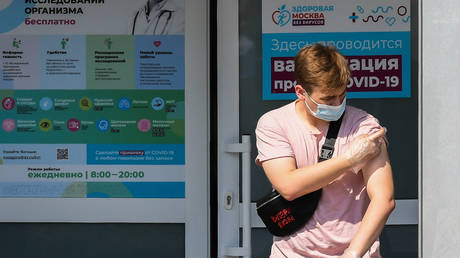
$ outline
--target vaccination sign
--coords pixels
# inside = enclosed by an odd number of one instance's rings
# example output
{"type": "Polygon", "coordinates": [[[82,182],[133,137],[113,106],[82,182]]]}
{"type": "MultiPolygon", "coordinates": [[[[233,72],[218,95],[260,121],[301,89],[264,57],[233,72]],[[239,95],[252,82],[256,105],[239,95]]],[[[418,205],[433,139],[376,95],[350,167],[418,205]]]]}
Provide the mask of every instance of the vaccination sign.
{"type": "Polygon", "coordinates": [[[347,58],[351,72],[351,77],[347,86],[347,98],[401,98],[410,97],[411,73],[410,64],[411,60],[410,35],[410,1],[376,1],[346,0],[334,1],[262,0],[262,14],[263,84],[263,100],[273,100],[296,99],[295,90],[294,59],[296,54],[303,46],[317,43],[333,46],[347,58]]]}
{"type": "Polygon", "coordinates": [[[0,197],[89,198],[185,198],[185,149],[184,56],[184,0],[145,1],[105,0],[7,0],[0,2],[0,197]]]}

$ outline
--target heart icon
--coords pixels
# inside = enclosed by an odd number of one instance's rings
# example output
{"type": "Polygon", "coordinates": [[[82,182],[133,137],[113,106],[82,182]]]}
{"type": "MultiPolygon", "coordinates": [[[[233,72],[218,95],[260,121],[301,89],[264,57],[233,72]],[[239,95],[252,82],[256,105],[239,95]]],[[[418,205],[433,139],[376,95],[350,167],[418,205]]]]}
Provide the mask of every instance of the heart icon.
{"type": "Polygon", "coordinates": [[[154,45],[157,47],[159,47],[161,45],[161,41],[154,41],[154,45]]]}
{"type": "Polygon", "coordinates": [[[290,14],[287,10],[283,10],[279,11],[278,10],[272,13],[272,19],[274,23],[282,27],[289,23],[290,19],[291,19],[290,14]]]}
{"type": "Polygon", "coordinates": [[[396,21],[395,17],[387,17],[385,20],[386,23],[390,26],[392,26],[395,22],[396,21]]]}
{"type": "Polygon", "coordinates": [[[276,11],[272,13],[272,21],[276,24],[278,24],[280,11],[276,11]]]}

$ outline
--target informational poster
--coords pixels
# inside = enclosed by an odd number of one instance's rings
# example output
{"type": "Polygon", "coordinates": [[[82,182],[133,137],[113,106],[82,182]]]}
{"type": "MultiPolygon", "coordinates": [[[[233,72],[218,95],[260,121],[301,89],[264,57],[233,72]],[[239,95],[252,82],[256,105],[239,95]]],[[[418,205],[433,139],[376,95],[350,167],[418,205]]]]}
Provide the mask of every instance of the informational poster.
{"type": "Polygon", "coordinates": [[[185,165],[184,38],[184,0],[129,0],[4,0],[0,5],[0,198],[10,197],[71,198],[185,198],[185,165]]]}
{"type": "Polygon", "coordinates": [[[297,53],[302,47],[319,43],[325,45],[333,46],[346,57],[351,71],[351,77],[347,85],[347,98],[403,98],[410,97],[411,74],[410,21],[410,1],[398,1],[394,0],[380,1],[346,0],[325,1],[295,0],[262,0],[262,23],[263,33],[262,37],[263,59],[263,100],[296,99],[294,88],[296,84],[294,72],[294,59],[297,53]]]}

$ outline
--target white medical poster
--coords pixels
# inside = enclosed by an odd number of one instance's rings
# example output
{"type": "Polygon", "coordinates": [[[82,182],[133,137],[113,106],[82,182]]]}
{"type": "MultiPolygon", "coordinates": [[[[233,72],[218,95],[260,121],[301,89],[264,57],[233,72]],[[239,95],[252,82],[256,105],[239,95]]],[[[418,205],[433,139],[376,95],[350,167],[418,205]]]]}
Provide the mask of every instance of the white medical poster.
{"type": "Polygon", "coordinates": [[[0,8],[0,198],[185,198],[185,122],[184,79],[185,75],[184,56],[185,0],[104,0],[1,0],[0,8]]]}

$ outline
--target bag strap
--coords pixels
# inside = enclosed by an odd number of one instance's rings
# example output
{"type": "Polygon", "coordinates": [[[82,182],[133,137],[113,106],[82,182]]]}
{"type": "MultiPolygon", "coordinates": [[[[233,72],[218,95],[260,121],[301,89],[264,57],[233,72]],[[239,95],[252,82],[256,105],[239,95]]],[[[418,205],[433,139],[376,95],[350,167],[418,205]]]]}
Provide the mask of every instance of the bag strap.
{"type": "Polygon", "coordinates": [[[342,116],[336,121],[331,121],[329,125],[329,127],[325,141],[321,149],[319,159],[318,157],[318,162],[322,162],[322,161],[330,159],[333,155],[335,142],[337,138],[341,125],[344,114],[342,114],[342,116]]]}

